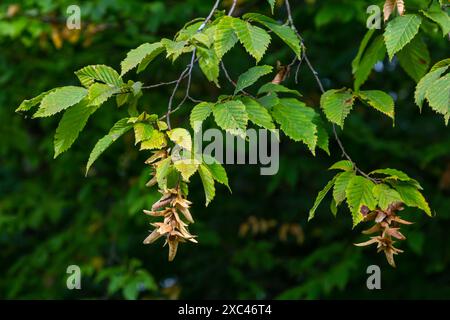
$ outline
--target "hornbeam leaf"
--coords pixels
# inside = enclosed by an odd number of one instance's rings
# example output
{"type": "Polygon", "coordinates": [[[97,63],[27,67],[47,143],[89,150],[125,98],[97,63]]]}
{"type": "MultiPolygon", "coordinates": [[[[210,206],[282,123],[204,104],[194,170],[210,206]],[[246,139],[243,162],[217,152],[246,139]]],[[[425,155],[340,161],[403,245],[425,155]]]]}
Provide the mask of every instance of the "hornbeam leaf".
{"type": "Polygon", "coordinates": [[[89,103],[92,105],[98,106],[102,104],[115,94],[119,93],[120,92],[120,88],[106,84],[100,83],[93,83],[89,88],[88,93],[89,103]]]}
{"type": "Polygon", "coordinates": [[[92,165],[105,150],[115,141],[125,133],[130,130],[134,126],[128,122],[129,118],[123,118],[115,123],[113,127],[110,129],[109,133],[98,141],[91,152],[89,158],[86,168],[86,174],[88,173],[89,169],[92,165]]]}
{"type": "Polygon", "coordinates": [[[168,135],[170,140],[181,147],[189,151],[192,150],[192,139],[190,134],[189,131],[183,128],[176,128],[172,130],[167,132],[168,135]]]}
{"type": "Polygon", "coordinates": [[[184,182],[189,182],[189,178],[196,172],[200,164],[196,159],[180,159],[182,160],[175,161],[174,164],[175,169],[180,173],[182,177],[184,182]]]}
{"type": "Polygon", "coordinates": [[[420,111],[421,110],[426,96],[426,94],[430,88],[432,88],[434,84],[448,68],[448,66],[444,66],[431,71],[422,78],[417,85],[415,92],[414,99],[415,97],[415,102],[419,107],[420,111]]]}
{"type": "Polygon", "coordinates": [[[66,110],[56,130],[54,141],[54,158],[58,157],[62,153],[69,149],[78,137],[79,133],[83,130],[90,116],[97,110],[99,106],[94,106],[90,105],[87,99],[82,100],[82,101],[66,110]]]}
{"type": "Polygon", "coordinates": [[[405,182],[399,181],[400,182],[392,183],[393,187],[397,190],[401,197],[403,201],[407,206],[416,207],[423,210],[427,215],[431,216],[431,210],[425,198],[417,188],[412,185],[405,182]]]}
{"type": "Polygon", "coordinates": [[[360,98],[365,101],[371,106],[381,112],[385,114],[394,120],[395,116],[394,109],[394,101],[392,97],[388,94],[382,91],[376,90],[370,90],[366,91],[361,91],[357,93],[360,98]]]}
{"type": "Polygon", "coordinates": [[[24,100],[20,105],[15,111],[17,112],[24,111],[28,111],[32,108],[40,103],[43,99],[46,96],[50,93],[56,90],[57,89],[51,89],[51,90],[44,92],[33,98],[32,99],[24,100]]]}
{"type": "Polygon", "coordinates": [[[266,65],[262,65],[264,66],[256,66],[249,69],[245,72],[239,76],[234,93],[235,95],[239,92],[250,86],[256,82],[259,78],[272,72],[273,67],[266,65]]]}
{"type": "Polygon", "coordinates": [[[423,40],[420,37],[416,37],[397,54],[400,64],[407,74],[411,77],[417,82],[425,75],[429,67],[431,61],[429,52],[427,46],[423,40]]]}
{"type": "Polygon", "coordinates": [[[141,45],[135,49],[129,51],[125,59],[121,63],[121,76],[125,75],[129,71],[139,65],[139,70],[141,71],[156,57],[161,53],[162,53],[164,49],[163,45],[159,42],[155,43],[145,43],[141,45]]]}
{"type": "Polygon", "coordinates": [[[150,123],[140,122],[138,122],[133,125],[135,136],[135,145],[142,141],[148,140],[152,137],[153,131],[156,131],[150,123]]]}
{"type": "Polygon", "coordinates": [[[286,135],[295,141],[301,141],[305,143],[313,154],[315,154],[315,150],[318,140],[316,123],[314,123],[314,119],[317,114],[312,108],[308,107],[302,102],[296,99],[290,98],[286,98],[284,99],[280,99],[280,104],[273,107],[272,114],[275,120],[286,135]]]}
{"type": "Polygon", "coordinates": [[[223,16],[225,17],[220,18],[219,22],[216,27],[214,37],[214,49],[217,55],[218,59],[222,59],[223,56],[238,42],[238,38],[232,26],[232,22],[235,18],[227,16],[223,16]]]}
{"type": "Polygon", "coordinates": [[[213,103],[205,102],[201,102],[195,106],[194,107],[191,112],[190,117],[190,123],[195,132],[199,131],[200,128],[204,120],[206,120],[212,112],[212,109],[214,105],[213,103]]]}
{"type": "Polygon", "coordinates": [[[250,121],[257,125],[266,129],[271,130],[275,129],[275,126],[273,122],[272,118],[267,109],[262,106],[258,101],[249,97],[242,97],[241,100],[245,106],[248,117],[250,121]]]}
{"type": "Polygon", "coordinates": [[[300,92],[296,90],[288,88],[280,84],[276,84],[271,82],[269,82],[260,87],[260,88],[257,93],[259,95],[267,93],[289,93],[297,96],[300,97],[302,96],[300,92]]]}
{"type": "Polygon", "coordinates": [[[142,141],[140,145],[140,150],[150,150],[159,149],[163,148],[167,146],[167,142],[166,135],[162,132],[157,130],[153,130],[151,133],[150,137],[146,140],[142,141]]]}
{"type": "Polygon", "coordinates": [[[329,121],[338,125],[343,128],[345,119],[352,109],[353,108],[354,98],[353,94],[347,91],[337,90],[329,90],[322,95],[320,103],[323,110],[326,116],[329,121]]]}
{"type": "Polygon", "coordinates": [[[444,37],[448,34],[450,33],[450,19],[449,15],[445,11],[441,9],[441,6],[436,2],[434,0],[431,6],[427,11],[421,10],[421,11],[425,16],[439,25],[442,30],[443,35],[444,37]]]}
{"type": "Polygon", "coordinates": [[[347,172],[338,173],[340,174],[336,175],[336,180],[334,184],[333,193],[333,197],[337,206],[341,203],[346,199],[346,193],[347,187],[350,181],[355,175],[356,174],[352,171],[345,171],[347,172]]]}
{"type": "Polygon", "coordinates": [[[336,180],[336,177],[333,177],[333,179],[329,181],[325,187],[319,192],[316,198],[313,206],[310,210],[309,212],[308,221],[309,221],[314,218],[315,214],[315,212],[320,204],[323,200],[329,191],[330,191],[334,184],[336,180]]]}
{"type": "Polygon", "coordinates": [[[347,160],[342,160],[333,164],[328,170],[338,170],[349,171],[353,171],[354,169],[354,165],[351,161],[347,160]]]}
{"type": "Polygon", "coordinates": [[[402,199],[399,193],[385,184],[377,184],[373,189],[373,193],[378,202],[378,206],[383,210],[387,210],[389,206],[390,205],[395,202],[402,202],[402,199]]]}
{"type": "Polygon", "coordinates": [[[199,66],[203,73],[210,82],[214,82],[218,88],[219,86],[218,79],[220,70],[219,69],[219,65],[220,61],[216,54],[216,52],[212,49],[210,49],[199,47],[197,49],[197,56],[199,60],[199,66]]]}
{"type": "Polygon", "coordinates": [[[418,32],[420,26],[422,22],[422,18],[420,16],[411,14],[397,17],[388,23],[384,36],[386,46],[387,50],[390,60],[392,60],[395,54],[398,52],[413,39],[418,32]]]}
{"type": "Polygon", "coordinates": [[[217,104],[213,107],[213,113],[215,121],[219,127],[233,135],[238,135],[245,138],[245,131],[247,126],[248,120],[248,115],[245,106],[241,101],[237,100],[233,100],[217,104]]]}
{"type": "Polygon", "coordinates": [[[426,93],[426,97],[428,101],[431,108],[438,113],[445,115],[450,114],[450,74],[446,74],[446,75],[434,82],[432,87],[428,89],[426,93]]]}
{"type": "Polygon", "coordinates": [[[203,164],[202,164],[198,167],[198,171],[204,188],[206,200],[206,207],[212,201],[215,195],[215,192],[214,179],[209,169],[203,164]]]}
{"type": "Polygon", "coordinates": [[[377,36],[373,41],[367,49],[362,57],[360,62],[355,70],[353,70],[354,75],[355,79],[354,86],[355,91],[358,91],[361,86],[366,82],[369,76],[373,69],[373,67],[378,61],[382,61],[384,59],[386,52],[385,44],[384,44],[382,36],[377,36]]]}
{"type": "Polygon", "coordinates": [[[231,192],[229,185],[227,174],[221,163],[216,159],[210,156],[206,155],[202,155],[203,159],[203,165],[207,167],[214,179],[216,181],[226,186],[230,191],[231,192]]]}
{"type": "Polygon", "coordinates": [[[270,35],[264,30],[258,27],[252,25],[248,22],[236,18],[232,20],[232,26],[239,40],[250,55],[255,58],[257,63],[261,60],[267,49],[271,39],[270,35]]]}
{"type": "Polygon", "coordinates": [[[371,210],[375,210],[377,203],[377,201],[372,192],[373,188],[375,185],[373,182],[363,177],[354,175],[348,183],[346,191],[346,196],[349,207],[352,214],[353,222],[353,227],[363,220],[363,216],[361,212],[361,207],[366,206],[371,210]]]}
{"type": "Polygon", "coordinates": [[[73,86],[68,86],[55,89],[50,93],[44,96],[42,100],[38,110],[33,116],[34,118],[39,117],[47,117],[53,115],[74,105],[80,102],[87,95],[87,91],[85,88],[73,86]]]}
{"type": "Polygon", "coordinates": [[[257,22],[263,25],[274,33],[290,47],[294,52],[300,60],[301,54],[301,48],[300,39],[292,28],[286,25],[281,25],[271,18],[268,17],[261,14],[255,13],[248,13],[243,16],[243,18],[257,22]]]}
{"type": "Polygon", "coordinates": [[[76,76],[79,78],[80,82],[84,87],[89,88],[95,81],[99,82],[113,86],[119,87],[123,85],[123,81],[119,74],[115,70],[108,66],[104,65],[91,65],[83,68],[75,72],[76,76]]]}
{"type": "Polygon", "coordinates": [[[375,32],[376,29],[369,29],[367,33],[365,35],[359,47],[358,52],[356,56],[352,62],[352,73],[355,74],[360,64],[361,59],[363,54],[365,51],[368,44],[372,37],[375,32]]]}

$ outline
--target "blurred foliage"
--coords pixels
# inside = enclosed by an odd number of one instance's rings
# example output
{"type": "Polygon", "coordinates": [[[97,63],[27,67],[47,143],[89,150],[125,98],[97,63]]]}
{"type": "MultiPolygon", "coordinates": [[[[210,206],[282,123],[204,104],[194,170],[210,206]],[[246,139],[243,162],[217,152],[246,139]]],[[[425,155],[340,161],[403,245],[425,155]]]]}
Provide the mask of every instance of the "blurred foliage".
{"type": "MultiPolygon", "coordinates": [[[[62,0],[5,0],[0,5],[0,257],[0,298],[78,298],[172,299],[177,298],[285,298],[289,299],[320,298],[445,298],[450,296],[450,237],[446,230],[450,227],[450,133],[440,117],[426,107],[421,114],[413,102],[414,83],[396,62],[379,64],[366,86],[390,92],[396,99],[396,124],[394,128],[387,118],[360,107],[348,118],[342,137],[350,154],[364,171],[380,167],[397,167],[420,181],[437,216],[431,219],[413,210],[408,210],[416,224],[407,229],[407,251],[397,258],[398,269],[389,268],[383,256],[351,245],[362,239],[359,227],[352,231],[350,217],[338,214],[334,219],[327,206],[319,207],[316,220],[307,223],[307,215],[316,194],[332,175],[324,169],[341,158],[337,146],[332,142],[331,157],[321,154],[313,158],[301,145],[282,141],[280,172],[274,176],[260,176],[257,166],[226,166],[233,194],[220,187],[214,203],[204,209],[200,179],[193,180],[190,193],[197,222],[192,231],[199,235],[200,245],[186,245],[172,264],[166,261],[166,252],[157,245],[143,247],[142,242],[147,233],[149,220],[141,212],[155,201],[159,195],[144,186],[150,173],[143,165],[145,158],[134,149],[131,136],[115,144],[106,152],[87,178],[82,177],[86,156],[96,142],[120,116],[111,101],[92,121],[69,153],[53,161],[52,141],[58,118],[33,121],[13,112],[20,102],[54,86],[71,85],[75,78],[71,72],[89,64],[102,63],[117,67],[127,51],[143,42],[173,36],[186,22],[209,12],[213,1],[197,0],[176,1],[94,0],[80,2],[83,28],[78,34],[65,30],[66,8],[73,2],[62,0]],[[382,290],[375,292],[366,289],[366,267],[379,264],[382,270],[382,290]],[[68,290],[66,268],[74,263],[82,269],[82,290],[68,290]]],[[[325,83],[326,89],[352,85],[350,65],[365,31],[366,7],[374,2],[366,0],[292,1],[296,24],[305,39],[309,54],[325,83]]],[[[176,64],[158,63],[140,76],[144,83],[174,80],[187,62],[181,58],[176,64]]],[[[300,71],[300,84],[289,83],[303,93],[309,105],[319,106],[320,91],[304,65],[300,71]]],[[[429,27],[428,43],[433,62],[448,57],[449,48],[440,31],[429,27]]],[[[233,79],[254,62],[249,58],[244,62],[238,47],[224,58],[233,79]]],[[[193,96],[214,97],[217,93],[196,67],[191,92],[193,96]]],[[[166,107],[170,87],[146,93],[144,103],[159,113],[166,107]]],[[[290,62],[292,54],[274,43],[263,63],[290,62]]],[[[269,13],[266,1],[243,0],[238,2],[237,15],[252,10],[269,13]]],[[[191,105],[185,105],[172,121],[185,122],[191,105]]],[[[286,19],[282,1],[277,1],[276,14],[280,20],[286,19]]],[[[422,7],[425,1],[407,1],[407,9],[422,7]]],[[[229,7],[232,1],[223,1],[224,8],[229,7]]]]}

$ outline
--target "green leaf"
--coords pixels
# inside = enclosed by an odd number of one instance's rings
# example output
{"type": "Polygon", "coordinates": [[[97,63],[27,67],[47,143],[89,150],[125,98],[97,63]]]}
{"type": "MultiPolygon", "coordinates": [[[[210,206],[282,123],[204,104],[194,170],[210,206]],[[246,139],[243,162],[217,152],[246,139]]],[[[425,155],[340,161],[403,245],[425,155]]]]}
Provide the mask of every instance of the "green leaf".
{"type": "Polygon", "coordinates": [[[429,67],[430,63],[430,54],[427,47],[425,43],[421,38],[417,36],[397,54],[400,64],[407,74],[417,82],[425,75],[429,67]]]}
{"type": "Polygon", "coordinates": [[[123,118],[115,123],[107,135],[100,139],[96,144],[90,154],[88,162],[86,168],[86,174],[88,173],[89,169],[92,165],[105,150],[115,141],[134,126],[128,123],[128,118],[123,118]]]}
{"type": "Polygon", "coordinates": [[[400,182],[393,183],[393,187],[397,190],[401,197],[403,201],[407,206],[416,207],[423,210],[427,215],[431,216],[431,210],[425,198],[417,188],[410,184],[404,182],[398,181],[400,182]]]}
{"type": "Polygon", "coordinates": [[[302,96],[299,91],[291,89],[290,89],[280,84],[276,84],[271,82],[265,84],[258,90],[257,94],[259,95],[267,93],[288,93],[293,94],[299,97],[301,97],[302,96]]]}
{"type": "Polygon", "coordinates": [[[276,105],[272,110],[272,114],[276,122],[278,123],[285,134],[295,141],[301,141],[305,143],[313,154],[315,154],[315,149],[318,140],[317,133],[317,127],[314,123],[314,119],[317,113],[311,108],[307,107],[304,103],[292,98],[286,98],[284,99],[280,99],[280,104],[276,105]]]}
{"type": "Polygon", "coordinates": [[[183,128],[176,128],[172,130],[167,132],[168,135],[170,140],[181,147],[189,151],[192,150],[192,139],[190,134],[189,131],[183,128]]]}
{"type": "Polygon", "coordinates": [[[198,167],[198,171],[204,188],[206,200],[206,207],[212,201],[215,195],[215,191],[214,180],[210,170],[203,164],[202,164],[198,167]]]}
{"type": "Polygon", "coordinates": [[[337,206],[341,203],[346,199],[346,192],[348,185],[350,181],[355,175],[356,174],[352,171],[345,171],[347,172],[338,173],[340,174],[336,175],[336,180],[334,184],[333,193],[333,197],[337,206]]]}
{"type": "Polygon", "coordinates": [[[450,65],[450,58],[448,58],[443,60],[442,60],[434,64],[430,70],[430,72],[432,72],[438,69],[445,67],[449,67],[450,65]]]}
{"type": "Polygon", "coordinates": [[[333,179],[329,181],[325,187],[319,192],[316,198],[313,206],[310,210],[309,212],[308,221],[309,221],[314,218],[315,214],[315,212],[320,204],[323,200],[329,191],[330,191],[334,184],[336,179],[336,177],[333,177],[333,179]]]}
{"type": "Polygon", "coordinates": [[[160,161],[156,167],[156,177],[159,189],[166,190],[167,188],[167,177],[169,173],[171,166],[171,158],[169,157],[165,159],[161,161],[160,161]]]}
{"type": "Polygon", "coordinates": [[[450,32],[450,18],[446,11],[442,10],[440,6],[437,2],[433,2],[432,6],[426,11],[422,10],[421,11],[425,16],[439,25],[442,30],[444,38],[447,34],[449,34],[450,32]]]}
{"type": "Polygon", "coordinates": [[[395,202],[402,202],[402,199],[399,193],[385,184],[378,184],[374,186],[373,191],[372,191],[374,195],[378,202],[378,206],[383,210],[387,210],[389,206],[390,205],[395,202]]]}
{"type": "Polygon", "coordinates": [[[388,177],[383,180],[393,180],[404,181],[409,183],[414,186],[418,189],[422,189],[421,185],[416,180],[411,178],[405,173],[396,169],[387,168],[383,169],[378,169],[373,171],[368,174],[370,175],[379,174],[383,175],[387,175],[388,177]]]}
{"type": "Polygon", "coordinates": [[[44,96],[42,100],[39,108],[33,116],[34,118],[39,117],[45,117],[53,115],[74,105],[80,102],[87,94],[87,90],[81,87],[69,86],[58,88],[52,92],[44,96]]]}
{"type": "Polygon", "coordinates": [[[352,109],[354,101],[354,95],[350,92],[339,90],[329,90],[322,95],[320,103],[323,110],[326,116],[329,121],[338,125],[343,128],[345,119],[352,109]]]}
{"type": "Polygon", "coordinates": [[[237,36],[239,40],[250,55],[255,58],[257,63],[261,60],[267,49],[271,39],[269,34],[264,30],[258,27],[254,26],[247,22],[236,18],[232,20],[232,26],[235,31],[237,36]]]}
{"type": "Polygon", "coordinates": [[[338,170],[349,171],[353,171],[354,169],[354,165],[351,161],[347,160],[342,160],[333,164],[328,170],[338,170]]]}
{"type": "Polygon", "coordinates": [[[198,47],[197,50],[197,56],[199,59],[199,66],[203,73],[210,82],[214,82],[218,88],[219,87],[218,80],[220,70],[219,69],[219,65],[220,61],[216,54],[216,53],[213,49],[209,49],[198,47]]]}
{"type": "Polygon", "coordinates": [[[450,74],[446,74],[446,75],[434,82],[431,88],[428,89],[426,93],[426,97],[428,101],[431,108],[438,113],[445,115],[450,112],[450,74]]]}
{"type": "Polygon", "coordinates": [[[386,51],[382,36],[377,36],[373,41],[364,54],[357,68],[353,73],[355,78],[354,87],[355,91],[358,91],[362,85],[366,82],[373,69],[373,67],[378,61],[382,61],[385,57],[386,51]]]}
{"type": "Polygon", "coordinates": [[[140,150],[149,150],[160,149],[167,146],[167,142],[166,135],[162,132],[157,130],[153,130],[149,139],[142,141],[140,146],[140,150]]]}
{"type": "Polygon", "coordinates": [[[395,115],[394,110],[394,101],[392,97],[388,94],[382,91],[376,90],[370,90],[366,91],[361,91],[357,93],[359,97],[366,102],[371,106],[381,112],[388,116],[394,120],[395,115]]]}
{"type": "Polygon", "coordinates": [[[125,75],[129,71],[139,65],[140,72],[156,57],[163,52],[164,48],[160,42],[149,44],[151,43],[145,43],[141,45],[135,49],[129,51],[125,59],[121,63],[121,76],[125,75]]]}
{"type": "Polygon", "coordinates": [[[276,0],[267,0],[269,4],[271,9],[271,13],[274,14],[274,10],[276,2],[276,0]]]}
{"type": "Polygon", "coordinates": [[[316,125],[317,129],[317,147],[318,147],[323,150],[329,155],[330,155],[329,146],[329,137],[328,132],[326,129],[325,124],[323,120],[320,115],[316,113],[316,114],[313,119],[313,123],[316,125]]]}
{"type": "Polygon", "coordinates": [[[256,66],[249,69],[245,72],[239,76],[234,93],[235,96],[238,92],[239,92],[255,83],[259,78],[272,72],[272,67],[267,65],[262,65],[264,66],[256,66]]]}
{"type": "MultiPolygon", "coordinates": [[[[163,52],[165,48],[160,43],[161,47],[162,48],[156,48],[149,54],[139,63],[137,71],[138,74],[144,71],[148,66],[157,56],[163,52]]],[[[156,46],[156,42],[154,45],[156,46]]]]}
{"type": "Polygon", "coordinates": [[[377,174],[388,175],[391,179],[403,181],[410,181],[414,179],[410,178],[406,173],[396,169],[386,168],[384,169],[378,169],[373,171],[368,174],[370,175],[377,174]]]}
{"type": "Polygon", "coordinates": [[[172,62],[179,58],[178,57],[184,53],[189,52],[193,50],[191,47],[187,46],[188,42],[186,41],[175,41],[168,39],[165,38],[161,40],[161,43],[164,47],[166,51],[166,58],[171,58],[172,62]]]}
{"type": "Polygon", "coordinates": [[[363,216],[361,212],[362,206],[367,206],[369,210],[373,210],[376,208],[377,202],[372,192],[373,188],[375,184],[371,181],[363,177],[354,175],[349,182],[347,187],[346,194],[347,202],[351,211],[353,220],[353,227],[363,220],[363,216]]]}
{"type": "Polygon", "coordinates": [[[422,18],[417,15],[411,14],[397,17],[388,23],[386,29],[384,33],[384,37],[387,50],[390,60],[392,60],[395,54],[398,52],[413,39],[418,32],[420,26],[422,22],[422,18]]]}
{"type": "Polygon", "coordinates": [[[54,89],[44,92],[33,98],[28,100],[24,100],[20,105],[15,111],[15,112],[24,111],[28,111],[32,108],[40,103],[43,99],[46,96],[50,93],[56,90],[57,89],[54,89]]]}
{"type": "Polygon", "coordinates": [[[120,88],[106,84],[99,83],[96,83],[92,84],[88,91],[88,95],[89,101],[91,105],[98,106],[102,104],[115,94],[119,93],[120,92],[120,88]]]}
{"type": "Polygon", "coordinates": [[[258,102],[263,106],[268,109],[270,109],[274,107],[276,105],[280,103],[280,100],[276,93],[270,93],[257,99],[258,102]]]}
{"type": "Polygon", "coordinates": [[[95,81],[99,82],[113,86],[119,87],[123,85],[123,81],[119,74],[115,70],[108,66],[104,65],[90,65],[79,70],[75,72],[76,75],[79,79],[82,85],[87,88],[91,86],[95,81]]]}
{"type": "Polygon", "coordinates": [[[299,59],[301,58],[301,49],[300,40],[294,30],[290,27],[286,25],[281,25],[271,18],[268,17],[261,14],[255,13],[248,13],[243,16],[244,19],[252,20],[259,23],[263,25],[274,33],[288,45],[294,52],[299,59]]]}
{"type": "Polygon", "coordinates": [[[203,123],[209,116],[212,112],[212,109],[214,105],[213,103],[206,102],[202,102],[193,107],[190,116],[190,123],[195,132],[198,132],[203,123]]]}
{"type": "Polygon", "coordinates": [[[356,56],[352,62],[352,73],[355,74],[360,64],[362,56],[367,47],[367,46],[373,35],[376,29],[369,29],[368,31],[361,42],[358,52],[356,56]]]}
{"type": "Polygon", "coordinates": [[[419,107],[421,111],[423,104],[424,99],[425,101],[426,94],[429,89],[433,87],[434,84],[448,68],[448,66],[443,66],[445,67],[438,68],[430,72],[423,77],[419,82],[416,88],[415,93],[415,102],[419,107]]]}
{"type": "Polygon", "coordinates": [[[69,149],[75,141],[80,133],[83,129],[87,123],[88,119],[98,108],[98,106],[90,106],[86,98],[77,104],[69,108],[64,114],[56,130],[54,141],[54,158],[58,157],[62,153],[69,149]]]}
{"type": "Polygon", "coordinates": [[[154,130],[155,130],[151,124],[142,122],[139,122],[134,124],[133,129],[134,127],[135,139],[135,145],[142,141],[148,140],[151,139],[154,130]]]}
{"type": "Polygon", "coordinates": [[[258,101],[249,97],[242,97],[241,100],[245,107],[249,120],[259,126],[269,130],[276,129],[274,124],[272,118],[267,109],[262,106],[258,101]]]}
{"type": "Polygon", "coordinates": [[[215,121],[219,127],[233,135],[239,135],[244,137],[248,121],[248,117],[245,106],[242,102],[238,100],[229,101],[222,103],[216,104],[213,108],[213,113],[215,121]]]}
{"type": "Polygon", "coordinates": [[[218,160],[212,157],[207,155],[203,155],[203,165],[207,167],[215,181],[216,181],[228,187],[229,190],[231,191],[228,180],[227,174],[225,170],[218,160]]]}
{"type": "Polygon", "coordinates": [[[335,201],[334,198],[333,198],[330,203],[330,210],[332,213],[335,218],[337,215],[337,206],[335,201]]]}
{"type": "Polygon", "coordinates": [[[182,177],[184,182],[189,182],[189,178],[196,172],[200,164],[196,159],[180,159],[182,160],[175,161],[174,164],[175,169],[180,173],[182,177]]]}
{"type": "Polygon", "coordinates": [[[214,37],[214,49],[216,53],[218,58],[220,59],[238,42],[238,38],[232,26],[232,21],[236,18],[225,16],[220,19],[218,24],[216,26],[214,37]]]}

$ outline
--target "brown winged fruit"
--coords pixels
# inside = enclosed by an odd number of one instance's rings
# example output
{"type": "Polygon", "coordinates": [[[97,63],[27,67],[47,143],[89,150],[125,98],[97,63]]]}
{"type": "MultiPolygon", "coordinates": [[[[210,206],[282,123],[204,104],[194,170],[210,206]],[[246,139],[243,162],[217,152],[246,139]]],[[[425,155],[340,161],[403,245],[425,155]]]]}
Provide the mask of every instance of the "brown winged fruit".
{"type": "MultiPolygon", "coordinates": [[[[152,223],[155,228],[143,242],[145,244],[151,244],[163,236],[165,240],[164,245],[168,244],[169,250],[168,260],[172,261],[175,257],[179,243],[189,241],[197,243],[196,236],[191,235],[188,229],[188,223],[195,223],[189,209],[192,203],[184,197],[179,185],[175,188],[171,188],[158,191],[163,195],[158,201],[153,204],[151,210],[144,210],[145,214],[155,217],[163,217],[163,221],[152,223]],[[187,222],[186,222],[179,216],[181,215],[187,222]]],[[[166,151],[162,150],[154,153],[146,162],[156,171],[156,168],[160,162],[166,159],[168,155],[166,151]]],[[[152,186],[157,183],[156,174],[147,184],[147,186],[152,186]]]]}
{"type": "Polygon", "coordinates": [[[364,216],[364,221],[374,221],[374,225],[370,228],[362,232],[364,234],[379,234],[371,237],[368,241],[356,244],[356,246],[367,246],[373,244],[377,244],[377,252],[383,251],[389,264],[393,267],[395,267],[394,255],[404,252],[394,246],[395,240],[405,240],[406,238],[400,231],[400,226],[412,224],[413,223],[402,219],[397,215],[397,211],[402,211],[404,208],[402,202],[395,202],[390,204],[386,210],[377,209],[370,212],[367,207],[362,206],[361,212],[364,216]]]}

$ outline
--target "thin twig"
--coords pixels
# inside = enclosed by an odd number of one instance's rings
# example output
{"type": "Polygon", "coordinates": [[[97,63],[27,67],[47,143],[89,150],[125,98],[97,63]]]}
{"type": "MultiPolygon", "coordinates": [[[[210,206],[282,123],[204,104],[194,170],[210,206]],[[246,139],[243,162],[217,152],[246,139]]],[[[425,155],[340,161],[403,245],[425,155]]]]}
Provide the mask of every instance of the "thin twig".
{"type": "MultiPolygon", "coordinates": [[[[232,79],[229,74],[227,70],[223,61],[221,61],[221,68],[223,71],[226,78],[235,88],[237,87],[237,83],[233,80],[232,79]]],[[[240,91],[245,95],[250,96],[254,98],[255,98],[254,96],[247,92],[243,90],[240,91]]]]}
{"type": "Polygon", "coordinates": [[[227,15],[230,16],[232,15],[235,9],[237,2],[237,0],[233,0],[232,6],[231,7],[227,15]]]}
{"type": "MultiPolygon", "coordinates": [[[[168,108],[165,116],[160,117],[162,119],[166,118],[169,130],[170,128],[171,130],[170,115],[178,110],[185,102],[188,99],[194,102],[200,101],[195,99],[190,96],[190,91],[192,80],[192,74],[193,68],[198,59],[199,58],[195,59],[196,53],[196,48],[194,48],[191,58],[190,62],[177,80],[171,82],[176,84],[169,99],[168,108]],[[174,110],[173,108],[173,101],[176,93],[182,80],[187,77],[188,79],[185,94],[183,98],[180,102],[174,110]]],[[[201,31],[206,27],[207,23],[211,20],[221,1],[217,0],[214,5],[210,12],[203,22],[197,30],[197,33],[201,31]]],[[[231,16],[236,8],[237,0],[233,0],[232,5],[227,15],[231,16]]]]}
{"type": "MultiPolygon", "coordinates": [[[[192,53],[190,62],[175,83],[175,86],[169,99],[167,111],[165,117],[166,118],[169,130],[171,129],[170,116],[174,111],[179,109],[184,103],[188,98],[191,99],[189,94],[191,85],[193,66],[194,68],[195,62],[199,59],[195,59],[197,49],[195,47],[192,53]],[[184,97],[174,110],[172,110],[174,97],[182,80],[185,78],[186,75],[188,77],[188,81],[184,97]]],[[[206,27],[207,23],[211,20],[221,1],[222,0],[217,0],[208,15],[200,26],[197,30],[197,33],[201,31],[206,27]]]]}
{"type": "Polygon", "coordinates": [[[174,81],[164,82],[163,82],[156,84],[144,86],[141,87],[141,89],[149,89],[156,88],[162,86],[169,85],[173,84],[177,82],[177,80],[172,80],[174,81]]]}
{"type": "MultiPolygon", "coordinates": [[[[302,59],[304,59],[315,79],[319,87],[322,94],[325,93],[324,87],[319,77],[319,75],[311,63],[306,53],[306,48],[302,37],[295,26],[292,15],[292,12],[289,0],[285,0],[285,3],[288,19],[289,24],[294,31],[298,37],[301,43],[303,55],[302,54],[302,59]]],[[[333,133],[336,140],[341,150],[344,157],[353,164],[354,168],[358,172],[363,176],[371,180],[377,184],[378,180],[371,177],[356,166],[355,162],[351,158],[346,151],[342,142],[337,133],[336,126],[333,122],[333,133]]],[[[296,74],[296,80],[297,76],[298,70],[296,74]]]]}
{"type": "Polygon", "coordinates": [[[296,84],[298,84],[298,77],[300,68],[304,59],[304,51],[303,51],[301,59],[300,59],[298,64],[296,68],[295,75],[294,79],[296,84]]]}

